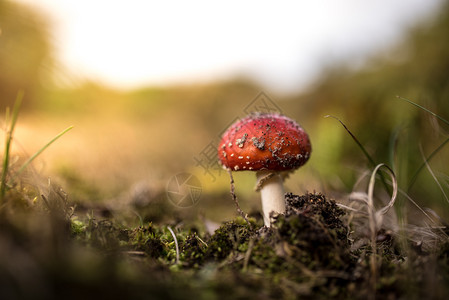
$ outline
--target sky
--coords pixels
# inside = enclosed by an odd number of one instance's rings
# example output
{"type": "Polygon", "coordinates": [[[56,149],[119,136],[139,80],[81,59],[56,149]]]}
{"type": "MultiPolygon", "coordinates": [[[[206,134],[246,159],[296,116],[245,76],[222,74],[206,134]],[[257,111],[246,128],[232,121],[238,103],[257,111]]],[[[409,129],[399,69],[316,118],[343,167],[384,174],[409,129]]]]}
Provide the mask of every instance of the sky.
{"type": "Polygon", "coordinates": [[[238,76],[248,77],[276,92],[290,92],[300,90],[313,82],[324,67],[335,61],[346,61],[357,65],[361,63],[366,57],[400,42],[406,29],[417,22],[426,18],[437,8],[441,0],[379,0],[373,1],[351,0],[278,1],[248,0],[241,1],[181,0],[152,1],[148,0],[15,0],[37,7],[49,16],[56,57],[65,72],[74,76],[96,80],[115,87],[128,89],[148,85],[187,84],[229,79],[238,76]]]}

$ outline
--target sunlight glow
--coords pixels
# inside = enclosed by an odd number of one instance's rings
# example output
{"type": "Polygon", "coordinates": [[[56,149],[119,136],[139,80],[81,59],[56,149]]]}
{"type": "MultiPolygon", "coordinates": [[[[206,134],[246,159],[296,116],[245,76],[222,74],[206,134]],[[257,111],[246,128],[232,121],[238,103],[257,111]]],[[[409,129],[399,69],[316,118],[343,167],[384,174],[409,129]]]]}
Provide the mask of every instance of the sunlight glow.
{"type": "Polygon", "coordinates": [[[69,72],[121,87],[130,88],[145,84],[186,83],[221,79],[239,75],[249,76],[278,90],[296,90],[315,79],[321,67],[337,59],[362,59],[368,54],[398,42],[404,29],[436,8],[440,0],[357,1],[353,0],[331,1],[230,1],[222,2],[201,0],[185,1],[152,1],[130,0],[125,1],[87,0],[19,0],[38,7],[49,15],[54,24],[53,33],[58,59],[69,72]]]}

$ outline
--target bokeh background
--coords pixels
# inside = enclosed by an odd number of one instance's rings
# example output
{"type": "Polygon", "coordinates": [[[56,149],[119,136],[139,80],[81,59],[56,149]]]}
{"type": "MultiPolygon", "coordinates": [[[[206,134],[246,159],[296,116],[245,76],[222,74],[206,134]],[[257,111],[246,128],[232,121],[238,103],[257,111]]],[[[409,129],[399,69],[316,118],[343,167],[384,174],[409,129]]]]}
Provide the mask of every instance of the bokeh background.
{"type": "MultiPolygon", "coordinates": [[[[202,3],[190,6],[173,3],[159,10],[155,4],[149,11],[141,10],[136,1],[119,5],[99,1],[72,11],[73,1],[42,1],[42,5],[26,1],[0,1],[0,112],[12,106],[19,90],[24,90],[25,96],[15,134],[13,149],[17,157],[30,156],[58,133],[72,124],[74,128],[44,152],[32,165],[33,173],[61,184],[71,200],[81,206],[132,204],[150,208],[149,218],[165,213],[199,215],[218,222],[236,215],[229,193],[229,176],[210,161],[209,148],[232,121],[245,115],[245,110],[261,96],[277,110],[298,121],[310,135],[313,151],[310,161],[286,180],[287,190],[299,194],[309,191],[317,191],[339,198],[360,187],[355,183],[372,167],[352,138],[336,120],[324,117],[331,114],[343,121],[377,163],[386,163],[394,169],[400,187],[423,207],[429,207],[445,218],[449,218],[449,204],[444,194],[448,193],[449,146],[443,146],[429,163],[437,181],[425,168],[413,179],[422,162],[448,138],[448,124],[396,97],[404,97],[426,107],[444,118],[449,119],[449,1],[398,1],[401,5],[378,1],[383,5],[363,7],[355,1],[344,1],[340,8],[320,0],[318,7],[299,6],[295,8],[253,3],[240,11],[238,5],[218,7],[202,3]],[[180,210],[167,202],[166,187],[171,178],[182,171],[198,176],[202,189],[201,200],[193,207],[180,210]],[[193,27],[186,25],[202,7],[200,16],[209,16],[193,27]],[[146,18],[157,20],[151,28],[137,21],[146,18]],[[127,22],[134,22],[134,32],[122,30],[127,22]],[[78,39],[63,38],[74,30],[78,39]],[[73,28],[63,21],[72,19],[77,19],[73,28]],[[160,44],[160,37],[177,43],[160,44]],[[228,38],[241,30],[244,37],[228,38]],[[189,29],[203,32],[198,36],[190,34],[189,29]],[[284,20],[281,32],[274,24],[284,20]],[[82,53],[93,54],[82,61],[82,53]],[[119,44],[123,44],[119,52],[113,51],[119,44]],[[206,52],[215,54],[202,60],[206,52]],[[108,67],[101,70],[101,61],[108,67]],[[221,26],[213,24],[215,17],[221,26]],[[160,65],[170,65],[163,71],[160,65]],[[137,42],[127,35],[138,37],[137,42]],[[233,60],[229,53],[237,54],[233,60]]],[[[259,208],[258,194],[253,191],[255,174],[235,173],[237,195],[245,211],[259,208]]]]}

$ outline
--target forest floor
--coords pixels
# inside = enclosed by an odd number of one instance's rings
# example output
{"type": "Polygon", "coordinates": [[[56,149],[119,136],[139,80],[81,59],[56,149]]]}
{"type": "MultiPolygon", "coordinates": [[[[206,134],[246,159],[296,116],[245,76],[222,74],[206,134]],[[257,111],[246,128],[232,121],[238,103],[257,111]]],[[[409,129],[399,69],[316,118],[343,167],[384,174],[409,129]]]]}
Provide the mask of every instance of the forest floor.
{"type": "Polygon", "coordinates": [[[180,222],[154,223],[143,220],[139,226],[129,227],[111,217],[99,217],[92,213],[82,217],[62,190],[55,188],[45,196],[35,197],[31,191],[17,187],[8,191],[0,212],[0,299],[7,299],[182,299],[297,299],[444,299],[449,292],[449,245],[446,226],[426,233],[433,238],[416,242],[404,233],[381,229],[370,233],[369,217],[359,217],[339,207],[335,201],[319,193],[310,193],[300,196],[286,193],[287,212],[273,217],[272,227],[265,227],[259,214],[250,214],[247,221],[239,216],[211,232],[201,221],[191,224],[180,222]]]}

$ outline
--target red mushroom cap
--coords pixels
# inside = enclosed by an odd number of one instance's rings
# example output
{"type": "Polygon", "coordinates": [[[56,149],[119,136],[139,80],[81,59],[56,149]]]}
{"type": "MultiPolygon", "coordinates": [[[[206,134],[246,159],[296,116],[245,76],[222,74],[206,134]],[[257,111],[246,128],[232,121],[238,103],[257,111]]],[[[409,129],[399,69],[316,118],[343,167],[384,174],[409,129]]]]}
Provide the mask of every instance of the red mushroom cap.
{"type": "Polygon", "coordinates": [[[250,170],[266,170],[281,171],[295,169],[303,165],[309,158],[311,151],[311,144],[307,133],[293,120],[285,116],[277,114],[266,114],[256,113],[248,116],[234,123],[223,135],[218,147],[218,156],[221,163],[224,167],[235,171],[250,170]]]}

